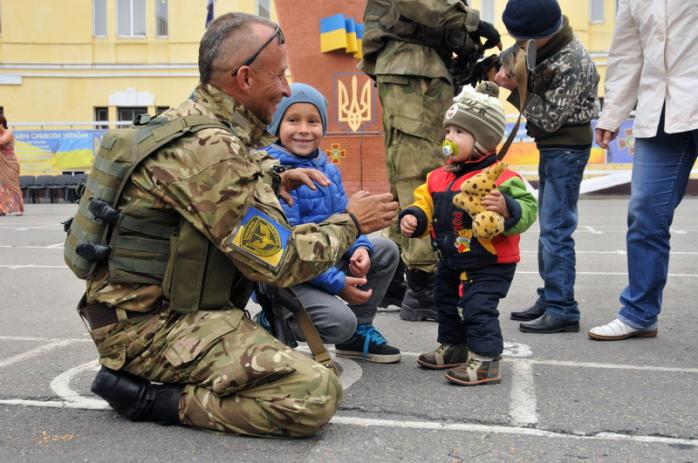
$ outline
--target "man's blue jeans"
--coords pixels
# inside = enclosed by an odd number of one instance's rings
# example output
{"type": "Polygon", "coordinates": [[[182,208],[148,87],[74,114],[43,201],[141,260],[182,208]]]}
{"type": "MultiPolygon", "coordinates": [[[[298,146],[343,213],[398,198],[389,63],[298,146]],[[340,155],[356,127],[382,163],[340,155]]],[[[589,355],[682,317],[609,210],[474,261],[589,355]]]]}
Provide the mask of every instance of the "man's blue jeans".
{"type": "Polygon", "coordinates": [[[540,233],[538,244],[538,259],[539,273],[545,285],[538,289],[538,305],[545,307],[546,313],[553,317],[568,321],[578,321],[580,317],[579,309],[574,296],[574,288],[576,272],[576,261],[573,234],[577,227],[578,219],[577,206],[581,181],[584,169],[589,159],[590,148],[582,149],[547,148],[539,147],[540,156],[539,169],[539,187],[538,192],[540,233]]]}
{"type": "Polygon", "coordinates": [[[685,194],[690,172],[695,162],[698,149],[698,129],[686,132],[668,134],[664,133],[664,121],[661,117],[657,135],[651,138],[636,138],[631,185],[631,195],[628,207],[628,229],[626,238],[629,282],[620,297],[622,307],[619,313],[620,320],[637,329],[654,329],[662,302],[662,292],[667,280],[670,244],[670,228],[676,208],[685,194]]]}

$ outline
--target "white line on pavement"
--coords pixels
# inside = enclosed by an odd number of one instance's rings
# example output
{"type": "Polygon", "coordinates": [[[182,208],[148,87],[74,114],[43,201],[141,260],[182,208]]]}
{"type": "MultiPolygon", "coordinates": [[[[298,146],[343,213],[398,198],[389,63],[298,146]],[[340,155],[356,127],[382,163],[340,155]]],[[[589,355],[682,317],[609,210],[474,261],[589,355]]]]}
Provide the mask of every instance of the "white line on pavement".
{"type": "Polygon", "coordinates": [[[99,410],[110,409],[109,405],[104,401],[97,401],[95,398],[95,403],[91,404],[83,402],[55,401],[41,401],[35,400],[13,399],[0,400],[0,404],[10,405],[33,406],[39,407],[58,408],[85,409],[99,410]]]}
{"type": "MultiPolygon", "coordinates": [[[[533,428],[499,425],[492,425],[425,421],[377,419],[335,415],[330,422],[335,425],[344,425],[366,427],[379,427],[392,428],[474,432],[489,434],[504,434],[566,439],[624,441],[628,442],[654,444],[685,445],[698,448],[698,440],[690,439],[635,435],[630,435],[606,432],[602,432],[589,436],[560,433],[533,428]]],[[[107,403],[96,399],[91,404],[65,401],[45,401],[14,399],[0,400],[0,404],[7,405],[36,406],[40,407],[103,410],[110,408],[107,403]]]]}
{"type": "Polygon", "coordinates": [[[664,372],[681,373],[698,374],[698,368],[665,367],[661,366],[641,365],[616,364],[610,363],[579,362],[554,360],[539,360],[533,359],[530,361],[534,364],[565,367],[586,368],[608,369],[625,370],[639,370],[649,372],[664,372]]]}
{"type": "Polygon", "coordinates": [[[591,226],[583,226],[584,229],[592,234],[603,234],[603,232],[598,230],[595,228],[591,226]]]}
{"type": "Polygon", "coordinates": [[[64,265],[37,265],[33,264],[21,265],[8,265],[4,264],[0,266],[0,268],[15,270],[22,269],[68,269],[68,267],[64,265]]]}
{"type": "MultiPolygon", "coordinates": [[[[579,272],[579,271],[575,273],[578,276],[622,276],[627,277],[627,272],[579,272]]],[[[668,274],[669,277],[681,277],[694,278],[698,277],[698,274],[671,273],[668,274]]],[[[521,271],[517,270],[516,274],[540,275],[538,271],[521,271]]]]}
{"type": "Polygon", "coordinates": [[[6,340],[11,341],[20,341],[43,342],[70,341],[71,342],[87,342],[92,340],[87,337],[85,338],[52,338],[40,337],[18,336],[8,336],[0,335],[0,341],[6,340]]]}
{"type": "Polygon", "coordinates": [[[60,397],[70,403],[82,405],[81,408],[98,409],[104,408],[105,409],[109,408],[108,404],[104,401],[100,399],[85,397],[74,391],[70,386],[71,379],[84,371],[97,371],[101,367],[97,360],[94,360],[70,369],[55,377],[50,384],[51,389],[60,397]]]}
{"type": "Polygon", "coordinates": [[[58,244],[42,246],[34,245],[0,245],[0,248],[7,249],[62,249],[64,243],[58,243],[58,244]]]}
{"type": "MultiPolygon", "coordinates": [[[[542,365],[566,367],[583,368],[613,369],[626,370],[635,370],[657,372],[668,372],[681,373],[698,374],[698,368],[665,367],[661,366],[645,365],[618,364],[608,363],[581,362],[557,360],[535,359],[529,359],[523,360],[515,358],[507,358],[505,346],[505,351],[503,360],[510,362],[530,362],[531,364],[542,365]]],[[[420,353],[404,351],[400,354],[404,357],[418,357],[420,353]]]]}
{"type": "Polygon", "coordinates": [[[5,359],[0,361],[0,368],[40,355],[44,353],[74,343],[70,340],[61,340],[48,343],[35,348],[5,359]]]}
{"type": "Polygon", "coordinates": [[[334,424],[340,424],[367,427],[381,427],[451,431],[461,431],[486,433],[523,435],[541,437],[586,440],[600,440],[623,441],[658,444],[684,445],[698,447],[698,439],[689,439],[621,434],[604,432],[588,436],[562,433],[542,430],[534,428],[516,427],[501,425],[492,425],[457,423],[450,423],[427,421],[409,421],[353,417],[345,416],[334,416],[330,422],[334,424]]]}
{"type": "Polygon", "coordinates": [[[532,426],[538,423],[537,404],[532,364],[529,360],[513,361],[512,376],[512,385],[510,391],[510,407],[509,412],[513,425],[518,426],[532,426]]]}

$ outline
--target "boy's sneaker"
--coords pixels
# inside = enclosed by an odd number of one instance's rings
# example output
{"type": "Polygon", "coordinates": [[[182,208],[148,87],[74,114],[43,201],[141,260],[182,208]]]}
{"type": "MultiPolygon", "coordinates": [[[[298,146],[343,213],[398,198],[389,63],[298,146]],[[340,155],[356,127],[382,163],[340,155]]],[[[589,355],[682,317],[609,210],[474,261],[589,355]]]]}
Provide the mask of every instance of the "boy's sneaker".
{"type": "Polygon", "coordinates": [[[361,359],[377,363],[395,363],[400,361],[401,357],[399,349],[392,346],[388,345],[386,340],[372,324],[359,324],[353,336],[345,343],[335,345],[335,352],[338,357],[343,357],[361,359]]]}
{"type": "Polygon", "coordinates": [[[499,359],[487,360],[481,360],[471,355],[467,363],[451,369],[445,373],[445,378],[451,382],[460,385],[469,386],[492,383],[496,384],[501,382],[501,378],[499,368],[499,359]]]}
{"type": "Polygon", "coordinates": [[[431,369],[444,369],[456,367],[465,363],[468,361],[468,347],[464,344],[440,344],[435,351],[423,353],[418,357],[417,361],[420,366],[431,369]]]}

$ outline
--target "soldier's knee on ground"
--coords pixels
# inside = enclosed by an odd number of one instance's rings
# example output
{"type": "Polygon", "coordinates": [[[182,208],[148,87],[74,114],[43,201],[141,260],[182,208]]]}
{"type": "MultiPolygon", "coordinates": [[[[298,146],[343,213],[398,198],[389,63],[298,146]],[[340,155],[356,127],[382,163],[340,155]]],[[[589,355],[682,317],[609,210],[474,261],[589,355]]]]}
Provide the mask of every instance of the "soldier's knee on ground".
{"type": "Polygon", "coordinates": [[[181,414],[183,424],[194,427],[198,427],[253,436],[264,436],[273,435],[299,437],[306,437],[314,434],[327,424],[336,411],[343,395],[341,382],[330,370],[303,354],[293,351],[290,365],[294,368],[294,372],[269,381],[260,383],[227,396],[220,396],[205,388],[190,385],[185,388],[181,414]]]}
{"type": "MultiPolygon", "coordinates": [[[[290,435],[298,437],[305,437],[314,435],[331,420],[340,405],[343,395],[343,390],[340,379],[332,372],[324,366],[320,366],[311,376],[305,379],[310,384],[316,384],[314,391],[307,397],[297,400],[302,404],[294,413],[294,424],[287,429],[290,435]]],[[[302,384],[305,380],[299,379],[302,384]]]]}

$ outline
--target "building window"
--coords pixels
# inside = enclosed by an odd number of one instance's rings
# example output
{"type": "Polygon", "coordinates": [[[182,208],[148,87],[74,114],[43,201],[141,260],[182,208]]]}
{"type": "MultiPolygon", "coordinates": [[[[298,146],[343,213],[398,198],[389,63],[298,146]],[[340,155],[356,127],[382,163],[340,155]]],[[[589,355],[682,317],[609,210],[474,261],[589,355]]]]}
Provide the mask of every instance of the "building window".
{"type": "Polygon", "coordinates": [[[605,0],[590,0],[590,22],[595,23],[600,23],[604,22],[604,6],[605,0]]]}
{"type": "Polygon", "coordinates": [[[105,37],[107,34],[107,21],[106,0],[92,0],[93,8],[93,36],[98,37],[105,37]]]}
{"type": "Polygon", "coordinates": [[[117,0],[117,32],[119,36],[126,37],[144,37],[146,32],[145,9],[145,0],[117,0]]]}
{"type": "Polygon", "coordinates": [[[168,0],[155,0],[156,22],[156,35],[161,37],[168,36],[168,0]]]}
{"type": "Polygon", "coordinates": [[[125,122],[119,126],[123,127],[129,124],[124,124],[129,123],[133,121],[138,115],[143,114],[147,114],[147,107],[117,107],[117,117],[120,122],[125,122]]]}
{"type": "Polygon", "coordinates": [[[481,0],[480,13],[481,20],[494,24],[496,20],[496,12],[495,14],[496,6],[496,0],[481,0]]]}
{"type": "MultiPolygon", "coordinates": [[[[95,122],[108,122],[108,107],[94,107],[94,118],[95,122]]],[[[95,129],[108,129],[108,124],[95,124],[95,129]]]]}
{"type": "Polygon", "coordinates": [[[168,106],[157,106],[156,109],[156,115],[159,115],[171,108],[168,106]]]}
{"type": "Polygon", "coordinates": [[[270,0],[258,0],[257,3],[257,15],[266,18],[270,18],[271,13],[270,4],[270,0]]]}

